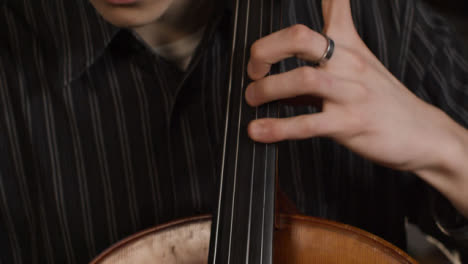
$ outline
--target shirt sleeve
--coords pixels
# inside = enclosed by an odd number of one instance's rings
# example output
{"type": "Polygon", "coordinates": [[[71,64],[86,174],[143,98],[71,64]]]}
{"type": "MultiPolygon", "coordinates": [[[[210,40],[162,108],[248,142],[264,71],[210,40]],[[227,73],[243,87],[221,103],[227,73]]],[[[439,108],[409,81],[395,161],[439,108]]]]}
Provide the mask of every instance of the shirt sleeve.
{"type": "MultiPolygon", "coordinates": [[[[413,11],[414,20],[411,29],[411,40],[407,60],[406,81],[413,92],[424,100],[436,106],[445,112],[454,120],[464,127],[468,127],[468,58],[466,50],[468,46],[456,33],[447,21],[421,2],[416,1],[413,11]]],[[[414,214],[412,220],[424,230],[459,251],[464,257],[468,256],[468,220],[459,213],[440,193],[421,182],[423,189],[419,194],[426,199],[419,199],[421,203],[430,203],[426,206],[420,204],[413,208],[414,214]]]]}

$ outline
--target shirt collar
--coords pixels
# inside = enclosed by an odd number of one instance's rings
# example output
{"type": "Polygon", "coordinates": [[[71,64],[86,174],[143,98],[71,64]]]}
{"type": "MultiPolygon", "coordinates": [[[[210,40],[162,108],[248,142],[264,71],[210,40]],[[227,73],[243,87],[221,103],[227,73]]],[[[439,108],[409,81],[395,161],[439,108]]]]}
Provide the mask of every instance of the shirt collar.
{"type": "Polygon", "coordinates": [[[47,58],[48,65],[46,66],[53,78],[58,81],[57,85],[61,86],[69,84],[94,64],[97,59],[101,56],[116,34],[120,29],[105,21],[90,3],[89,0],[76,0],[70,1],[66,0],[34,0],[32,1],[8,1],[7,4],[16,14],[21,16],[26,24],[39,41],[45,57],[47,58]]]}
{"type": "MultiPolygon", "coordinates": [[[[57,0],[33,0],[29,1],[6,1],[7,5],[18,15],[40,43],[45,63],[44,68],[49,70],[46,73],[49,80],[54,80],[54,85],[61,87],[67,86],[74,80],[78,78],[100,58],[112,43],[118,41],[116,36],[129,31],[115,26],[106,21],[96,10],[88,0],[75,0],[71,1],[57,0]]],[[[224,12],[214,12],[213,23],[209,26],[200,46],[205,46],[207,39],[211,39],[219,23],[227,24],[226,13],[228,9],[220,3],[217,10],[224,10],[224,12]]]]}

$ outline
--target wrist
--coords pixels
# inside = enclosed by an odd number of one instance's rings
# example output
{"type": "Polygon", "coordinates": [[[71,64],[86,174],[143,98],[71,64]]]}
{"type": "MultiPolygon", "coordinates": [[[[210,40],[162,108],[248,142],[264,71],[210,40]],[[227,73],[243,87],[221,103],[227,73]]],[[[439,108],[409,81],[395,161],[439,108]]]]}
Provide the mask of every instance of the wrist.
{"type": "Polygon", "coordinates": [[[455,207],[468,218],[468,130],[458,124],[454,121],[450,120],[450,125],[441,126],[444,130],[444,136],[439,136],[437,140],[433,140],[432,145],[433,151],[432,160],[424,166],[413,171],[417,175],[431,185],[452,202],[455,207]]]}
{"type": "Polygon", "coordinates": [[[438,108],[431,122],[433,129],[424,133],[421,138],[426,139],[421,144],[425,146],[425,152],[420,159],[419,166],[412,171],[417,174],[439,173],[443,172],[444,174],[451,175],[455,177],[461,173],[467,173],[468,161],[468,130],[460,125],[439,109],[438,108]]]}

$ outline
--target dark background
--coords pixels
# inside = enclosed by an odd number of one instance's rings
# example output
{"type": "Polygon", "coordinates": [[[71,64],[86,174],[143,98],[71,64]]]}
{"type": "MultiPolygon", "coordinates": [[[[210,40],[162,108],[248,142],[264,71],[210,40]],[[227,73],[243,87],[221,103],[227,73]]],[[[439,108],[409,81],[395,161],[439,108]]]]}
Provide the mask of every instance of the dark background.
{"type": "Polygon", "coordinates": [[[468,0],[423,0],[426,2],[436,10],[440,13],[447,17],[466,41],[468,46],[468,0]]]}
{"type": "Polygon", "coordinates": [[[454,14],[461,15],[465,15],[468,10],[468,3],[464,0],[424,0],[433,6],[438,10],[454,14]]]}

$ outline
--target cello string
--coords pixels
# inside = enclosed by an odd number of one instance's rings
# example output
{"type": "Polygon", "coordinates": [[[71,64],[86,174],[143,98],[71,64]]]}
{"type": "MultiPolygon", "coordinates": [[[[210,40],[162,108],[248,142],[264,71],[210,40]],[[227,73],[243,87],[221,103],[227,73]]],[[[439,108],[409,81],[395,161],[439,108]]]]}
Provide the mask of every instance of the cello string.
{"type": "Polygon", "coordinates": [[[243,101],[244,94],[243,87],[245,80],[245,74],[246,50],[248,35],[248,29],[250,10],[250,0],[247,0],[246,19],[244,25],[245,27],[242,63],[240,86],[241,84],[240,90],[239,111],[237,128],[236,143],[236,150],[234,168],[234,175],[233,192],[231,204],[231,209],[230,228],[229,232],[228,253],[228,264],[229,264],[231,259],[232,237],[233,224],[234,216],[235,200],[237,189],[238,164],[239,152],[239,143],[242,117],[243,107],[244,99],[243,101]]]}
{"type": "MultiPolygon", "coordinates": [[[[270,156],[268,152],[269,150],[270,144],[265,144],[265,153],[264,174],[264,178],[263,182],[264,182],[262,216],[261,244],[260,248],[261,252],[260,257],[260,264],[263,263],[263,259],[264,255],[263,251],[264,247],[264,243],[265,235],[264,237],[265,228],[266,208],[267,182],[268,172],[267,174],[268,168],[268,163],[270,156]]],[[[269,34],[273,33],[274,29],[274,25],[273,27],[275,16],[274,18],[275,11],[274,13],[275,7],[275,0],[269,0],[270,8],[269,13],[270,11],[270,21],[268,33],[269,34]]],[[[266,106],[267,114],[266,112],[266,117],[270,117],[270,107],[272,103],[268,103],[266,106]]],[[[269,262],[267,263],[272,263],[272,256],[269,256],[269,262]]],[[[267,0],[262,0],[262,16],[263,14],[263,1],[269,1],[267,0]]],[[[271,67],[270,70],[269,75],[271,75],[273,71],[271,67]]],[[[266,232],[274,232],[270,229],[266,232]]],[[[282,8],[280,3],[279,9],[282,8]]],[[[275,148],[275,144],[271,147],[275,148]]],[[[282,18],[277,18],[280,19],[282,18]]],[[[263,26],[262,29],[263,31],[263,26]]],[[[273,190],[274,192],[274,187],[273,190]]]]}
{"type": "Polygon", "coordinates": [[[224,187],[224,183],[226,156],[227,138],[229,126],[230,106],[232,90],[233,74],[234,55],[235,51],[235,45],[237,41],[237,30],[238,22],[239,4],[239,0],[236,0],[235,3],[234,22],[234,26],[231,47],[231,51],[230,64],[227,99],[225,123],[224,138],[222,155],[222,159],[220,180],[218,202],[216,221],[215,233],[214,237],[215,239],[213,249],[213,258],[212,256],[213,263],[211,264],[216,264],[217,256],[218,243],[220,219],[221,213],[221,203],[223,192],[224,187]]]}
{"type": "MultiPolygon", "coordinates": [[[[267,179],[267,171],[268,159],[269,155],[268,154],[268,150],[269,144],[265,144],[265,152],[264,171],[264,175],[263,180],[264,184],[263,197],[262,214],[262,218],[261,241],[260,251],[261,251],[260,263],[264,262],[263,261],[264,236],[265,226],[265,220],[266,195],[267,189],[266,191],[267,183],[266,185],[267,179]]],[[[269,33],[272,33],[271,25],[272,9],[273,5],[273,1],[271,1],[270,4],[270,28],[269,33]]],[[[267,117],[269,117],[269,108],[270,104],[267,104],[267,117]]],[[[262,16],[263,14],[263,0],[262,1],[262,16]]],[[[263,29],[263,24],[262,26],[262,31],[263,29]]]]}
{"type": "MultiPolygon", "coordinates": [[[[252,215],[253,199],[255,170],[256,148],[256,144],[254,141],[253,146],[253,154],[251,174],[250,190],[249,205],[248,226],[246,250],[246,258],[245,263],[247,264],[249,261],[250,248],[251,240],[251,235],[252,215]]],[[[263,32],[263,0],[260,0],[260,14],[259,33],[259,37],[262,37],[263,32]]],[[[255,119],[258,119],[258,107],[255,107],[255,119]]],[[[262,241],[263,243],[263,238],[262,237],[262,241]]],[[[263,246],[262,242],[261,246],[263,246]]]]}

